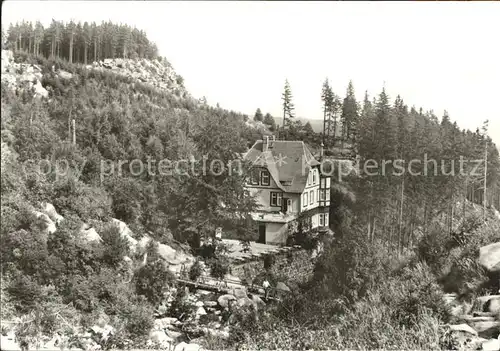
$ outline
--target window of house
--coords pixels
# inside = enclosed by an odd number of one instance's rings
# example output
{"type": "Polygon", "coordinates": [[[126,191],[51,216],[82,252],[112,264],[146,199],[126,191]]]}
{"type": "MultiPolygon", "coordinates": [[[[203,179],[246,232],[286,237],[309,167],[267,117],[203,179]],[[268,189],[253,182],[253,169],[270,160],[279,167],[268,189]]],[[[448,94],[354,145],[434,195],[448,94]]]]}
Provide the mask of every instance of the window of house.
{"type": "Polygon", "coordinates": [[[320,201],[326,201],[326,190],[322,189],[324,190],[321,190],[319,191],[320,195],[320,201]]]}
{"type": "Polygon", "coordinates": [[[326,186],[326,182],[325,178],[321,178],[320,182],[320,186],[321,188],[325,188],[326,186]]]}
{"type": "Polygon", "coordinates": [[[252,170],[250,176],[250,184],[253,185],[259,185],[259,178],[257,170],[252,170]]]}
{"type": "Polygon", "coordinates": [[[314,202],[314,192],[315,191],[311,190],[309,195],[310,199],[309,198],[310,202],[310,204],[311,206],[314,202]]]}
{"type": "Polygon", "coordinates": [[[319,216],[319,225],[322,226],[327,226],[329,225],[328,220],[329,222],[329,214],[327,213],[320,213],[319,216]]]}
{"type": "Polygon", "coordinates": [[[271,206],[281,206],[282,202],[282,193],[276,192],[271,192],[271,197],[270,202],[271,206]]]}
{"type": "Polygon", "coordinates": [[[315,185],[316,183],[317,175],[317,171],[318,170],[314,169],[312,175],[312,184],[315,185]]]}
{"type": "Polygon", "coordinates": [[[266,170],[265,170],[261,172],[261,185],[270,185],[270,173],[266,170]]]}
{"type": "Polygon", "coordinates": [[[304,193],[303,196],[303,207],[306,207],[308,203],[308,193],[304,193]]]}

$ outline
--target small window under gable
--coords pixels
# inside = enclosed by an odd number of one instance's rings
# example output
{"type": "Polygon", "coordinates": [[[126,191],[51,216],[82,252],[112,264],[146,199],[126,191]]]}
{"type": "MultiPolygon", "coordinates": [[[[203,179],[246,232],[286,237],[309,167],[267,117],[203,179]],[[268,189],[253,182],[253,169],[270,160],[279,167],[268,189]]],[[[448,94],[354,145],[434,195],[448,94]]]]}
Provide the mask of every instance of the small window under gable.
{"type": "Polygon", "coordinates": [[[256,169],[252,169],[254,170],[251,170],[250,179],[250,184],[253,185],[259,185],[259,175],[257,170],[256,169]]]}
{"type": "Polygon", "coordinates": [[[312,176],[312,184],[315,185],[317,180],[317,169],[313,169],[312,176]]]}
{"type": "Polygon", "coordinates": [[[303,207],[306,207],[308,204],[308,194],[307,192],[303,194],[303,207]]]}
{"type": "Polygon", "coordinates": [[[270,174],[267,170],[263,170],[261,173],[261,185],[270,185],[270,174]]]}
{"type": "Polygon", "coordinates": [[[310,199],[309,198],[310,202],[310,204],[311,206],[314,202],[314,190],[311,190],[309,195],[310,199]]]}

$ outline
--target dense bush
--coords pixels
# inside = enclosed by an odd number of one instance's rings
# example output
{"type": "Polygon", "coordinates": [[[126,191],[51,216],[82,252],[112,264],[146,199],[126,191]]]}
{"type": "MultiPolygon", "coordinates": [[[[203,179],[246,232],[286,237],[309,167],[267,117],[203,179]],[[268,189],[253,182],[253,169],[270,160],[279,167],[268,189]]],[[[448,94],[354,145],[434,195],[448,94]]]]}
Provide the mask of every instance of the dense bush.
{"type": "Polygon", "coordinates": [[[202,272],[202,268],[199,260],[196,260],[191,267],[189,271],[189,278],[190,280],[195,281],[201,276],[202,272]]]}
{"type": "Polygon", "coordinates": [[[163,297],[163,293],[165,288],[173,283],[175,279],[173,275],[168,269],[164,262],[159,260],[155,262],[149,263],[142,267],[136,272],[134,277],[137,294],[145,296],[150,303],[154,304],[158,304],[163,297]]]}
{"type": "Polygon", "coordinates": [[[210,269],[211,275],[215,278],[219,279],[223,279],[225,275],[229,273],[229,265],[230,267],[229,260],[225,257],[216,257],[218,258],[213,258],[210,260],[208,262],[210,269]]]}

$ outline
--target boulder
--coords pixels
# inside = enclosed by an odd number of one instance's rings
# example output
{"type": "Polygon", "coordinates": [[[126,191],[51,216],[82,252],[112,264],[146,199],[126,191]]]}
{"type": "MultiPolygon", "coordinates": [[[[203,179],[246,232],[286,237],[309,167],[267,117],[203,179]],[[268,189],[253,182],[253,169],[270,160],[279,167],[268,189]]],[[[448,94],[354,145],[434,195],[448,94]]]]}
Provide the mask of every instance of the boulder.
{"type": "Polygon", "coordinates": [[[225,339],[229,339],[230,335],[228,331],[219,330],[215,329],[207,328],[206,333],[207,334],[213,336],[217,338],[225,339]]]}
{"type": "Polygon", "coordinates": [[[47,214],[38,211],[34,211],[34,213],[38,219],[42,220],[46,225],[46,231],[50,234],[54,233],[57,229],[55,224],[50,218],[47,214]]]}
{"type": "Polygon", "coordinates": [[[162,347],[160,348],[165,348],[169,349],[174,340],[167,335],[164,331],[154,330],[152,331],[151,331],[149,336],[150,340],[160,345],[162,347]]]}
{"type": "Polygon", "coordinates": [[[203,307],[199,307],[196,312],[196,316],[206,315],[207,313],[203,307]]]}
{"type": "Polygon", "coordinates": [[[58,225],[63,219],[64,221],[64,217],[59,214],[56,210],[54,206],[51,203],[45,202],[43,203],[42,204],[42,211],[46,214],[58,225]]]}
{"type": "Polygon", "coordinates": [[[497,337],[500,331],[500,321],[494,321],[493,318],[485,317],[475,317],[466,320],[467,324],[477,331],[478,335],[485,338],[497,337]]]}
{"type": "Polygon", "coordinates": [[[11,331],[5,335],[2,334],[0,337],[0,346],[1,350],[10,351],[17,351],[22,349],[16,340],[14,332],[11,331]]]}
{"type": "Polygon", "coordinates": [[[164,317],[166,318],[157,319],[155,320],[154,325],[154,329],[160,330],[165,329],[166,329],[171,325],[177,321],[177,318],[169,317],[164,317]]]}
{"type": "Polygon", "coordinates": [[[481,347],[483,351],[500,351],[500,340],[498,339],[491,339],[486,341],[481,344],[481,347]]]}
{"type": "Polygon", "coordinates": [[[246,297],[241,298],[237,300],[237,306],[240,307],[246,307],[253,306],[254,304],[252,300],[245,296],[246,297]]]}
{"type": "Polygon", "coordinates": [[[215,307],[219,304],[215,301],[204,301],[203,303],[205,307],[215,307]]]}
{"type": "Polygon", "coordinates": [[[500,272],[500,242],[499,242],[484,246],[480,248],[479,257],[479,261],[480,265],[490,272],[494,273],[496,272],[500,272]]]}
{"type": "Polygon", "coordinates": [[[183,334],[181,332],[172,330],[170,329],[166,329],[165,332],[167,336],[173,340],[177,340],[183,336],[183,334]]]}
{"type": "Polygon", "coordinates": [[[450,325],[450,331],[459,332],[463,332],[476,336],[478,335],[477,331],[470,326],[466,324],[461,324],[457,325],[450,325]]]}
{"type": "Polygon", "coordinates": [[[79,233],[82,238],[88,242],[102,242],[102,238],[100,236],[93,227],[89,227],[89,225],[84,223],[81,227],[79,233]]]}
{"type": "Polygon", "coordinates": [[[488,295],[484,296],[481,296],[476,298],[474,305],[474,310],[478,311],[489,312],[489,307],[491,303],[490,301],[500,301],[500,295],[488,295]]]}
{"type": "Polygon", "coordinates": [[[158,247],[158,254],[166,261],[172,264],[181,263],[176,261],[176,250],[169,246],[164,244],[159,244],[158,247]]]}
{"type": "Polygon", "coordinates": [[[204,306],[204,302],[202,301],[196,301],[195,306],[198,307],[202,307],[204,306]]]}
{"type": "Polygon", "coordinates": [[[133,233],[129,228],[126,223],[117,219],[113,218],[112,219],[112,223],[118,227],[120,235],[124,238],[129,242],[129,246],[132,251],[135,251],[137,244],[137,240],[133,238],[133,233]]]}
{"type": "Polygon", "coordinates": [[[233,294],[237,299],[246,298],[247,298],[247,292],[245,288],[240,287],[240,288],[233,289],[233,294]]]}
{"type": "Polygon", "coordinates": [[[226,294],[221,296],[217,299],[218,303],[221,307],[226,308],[229,306],[229,301],[233,300],[233,301],[237,300],[235,296],[230,294],[226,294]]]}
{"type": "Polygon", "coordinates": [[[282,291],[289,292],[291,291],[289,287],[282,282],[278,282],[276,286],[276,290],[280,290],[282,291]]]}
{"type": "Polygon", "coordinates": [[[38,79],[36,83],[33,87],[34,95],[35,98],[47,98],[49,93],[48,92],[41,84],[41,83],[38,79]]]}
{"type": "Polygon", "coordinates": [[[500,296],[498,295],[496,295],[491,298],[484,304],[483,311],[488,312],[489,312],[496,315],[499,314],[500,314],[500,296]]]}

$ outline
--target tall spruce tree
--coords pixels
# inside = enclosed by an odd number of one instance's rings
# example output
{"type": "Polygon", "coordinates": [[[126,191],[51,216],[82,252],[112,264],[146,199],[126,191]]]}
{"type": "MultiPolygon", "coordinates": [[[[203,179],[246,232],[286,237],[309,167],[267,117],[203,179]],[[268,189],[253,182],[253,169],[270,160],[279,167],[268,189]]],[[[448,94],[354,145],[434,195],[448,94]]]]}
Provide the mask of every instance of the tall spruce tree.
{"type": "Polygon", "coordinates": [[[287,117],[290,118],[294,118],[294,105],[292,101],[292,94],[290,85],[287,79],[286,79],[284,88],[284,92],[282,93],[283,109],[283,129],[285,126],[287,117]]]}

